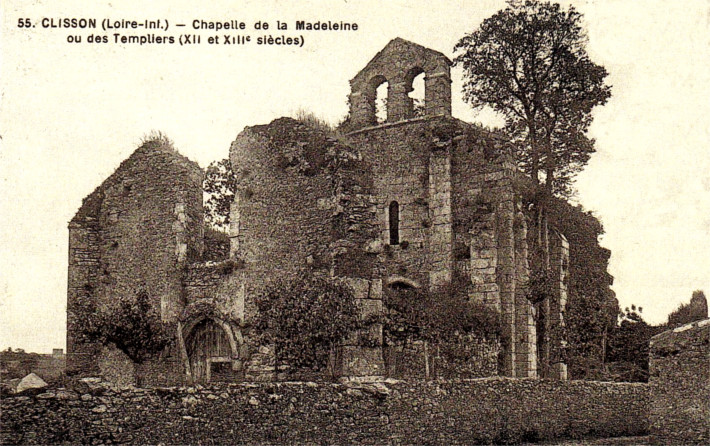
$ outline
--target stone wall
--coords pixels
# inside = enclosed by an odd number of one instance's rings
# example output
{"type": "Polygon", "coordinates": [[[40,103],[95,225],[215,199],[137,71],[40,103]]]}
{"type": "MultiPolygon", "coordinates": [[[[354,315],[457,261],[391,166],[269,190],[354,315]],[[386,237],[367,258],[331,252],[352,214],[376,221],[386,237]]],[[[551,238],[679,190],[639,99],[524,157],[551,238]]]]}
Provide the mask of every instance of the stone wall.
{"type": "Polygon", "coordinates": [[[439,170],[432,172],[430,162],[433,129],[445,123],[445,119],[416,119],[395,124],[382,126],[350,134],[348,138],[362,154],[363,158],[372,168],[374,202],[376,203],[376,218],[380,233],[379,238],[385,245],[383,262],[385,279],[394,276],[405,277],[428,289],[431,276],[450,275],[450,266],[446,259],[450,256],[450,244],[446,247],[447,237],[451,237],[450,210],[450,178],[446,153],[435,157],[439,170]],[[395,245],[390,244],[389,229],[390,225],[389,204],[395,201],[399,204],[399,243],[395,245]]]}
{"type": "Polygon", "coordinates": [[[80,314],[95,307],[94,290],[98,283],[100,254],[99,247],[98,223],[94,217],[86,216],[82,222],[69,222],[69,246],[67,301],[67,370],[83,371],[87,373],[97,372],[95,356],[99,350],[98,346],[82,342],[82,327],[78,322],[80,314]]]}
{"type": "Polygon", "coordinates": [[[521,201],[516,185],[516,172],[511,160],[509,146],[501,137],[484,129],[460,122],[460,136],[455,138],[452,159],[454,254],[454,277],[464,277],[469,297],[501,313],[501,342],[503,350],[500,363],[500,373],[507,376],[526,377],[537,377],[536,334],[531,303],[526,299],[524,291],[529,277],[529,252],[527,242],[527,222],[521,208],[521,201]]]}
{"type": "Polygon", "coordinates": [[[186,269],[183,281],[185,300],[186,306],[200,299],[214,299],[218,297],[219,291],[223,282],[227,280],[228,276],[244,266],[240,262],[229,259],[219,261],[198,262],[190,264],[186,269]]]}
{"type": "Polygon", "coordinates": [[[91,360],[98,352],[95,347],[80,344],[80,327],[76,326],[78,312],[93,312],[121,298],[133,299],[141,291],[145,291],[165,322],[175,322],[182,308],[182,271],[188,262],[201,256],[203,248],[202,171],[198,165],[181,155],[163,141],[150,141],[145,143],[118,167],[116,171],[85,199],[82,206],[69,224],[69,251],[67,355],[69,369],[89,371],[92,367],[91,360]]]}
{"type": "MultiPolygon", "coordinates": [[[[378,242],[380,234],[375,218],[375,205],[371,196],[372,178],[370,168],[353,149],[325,132],[290,118],[281,118],[269,124],[246,128],[235,140],[230,150],[230,160],[237,176],[238,190],[231,211],[230,236],[230,257],[242,266],[223,280],[212,280],[204,273],[198,282],[190,279],[199,276],[196,266],[191,268],[188,290],[188,300],[202,292],[207,297],[214,296],[216,303],[227,303],[236,296],[241,296],[236,306],[241,307],[237,319],[249,321],[255,313],[255,298],[269,286],[269,281],[276,277],[294,278],[307,272],[327,277],[340,277],[351,281],[358,303],[381,302],[381,297],[368,296],[370,279],[381,276],[380,257],[383,248],[378,242]],[[357,294],[364,283],[364,297],[357,294]]],[[[381,375],[381,350],[374,345],[368,350],[347,342],[342,351],[343,373],[357,375],[381,375]]],[[[253,345],[253,336],[245,329],[244,338],[252,355],[246,365],[246,374],[260,380],[274,378],[273,367],[263,346],[253,345]]],[[[382,283],[378,280],[378,287],[380,296],[382,283]]],[[[380,333],[372,326],[373,335],[380,333]]]]}
{"type": "Polygon", "coordinates": [[[136,295],[143,288],[160,306],[163,319],[167,321],[175,320],[181,308],[181,270],[190,259],[198,258],[202,251],[203,218],[202,209],[202,171],[198,165],[179,155],[171,149],[147,143],[130,156],[108,180],[111,184],[102,188],[102,201],[98,216],[100,225],[100,251],[101,275],[97,294],[103,302],[136,295]]]}
{"type": "Polygon", "coordinates": [[[657,335],[651,339],[650,352],[650,369],[649,386],[651,398],[650,409],[650,428],[653,442],[657,444],[710,444],[710,319],[698,322],[694,322],[657,335]]]}
{"type": "Polygon", "coordinates": [[[399,382],[371,385],[350,384],[276,383],[225,385],[217,386],[120,390],[85,384],[74,390],[56,389],[34,396],[3,397],[1,401],[3,416],[0,438],[1,444],[54,444],[66,442],[86,444],[130,443],[135,444],[314,444],[472,444],[513,443],[566,438],[629,436],[643,434],[647,429],[648,394],[645,384],[581,382],[559,382],[543,380],[492,378],[476,380],[448,382],[399,382]]]}
{"type": "Polygon", "coordinates": [[[460,339],[455,343],[448,343],[442,346],[422,341],[417,341],[396,345],[389,345],[382,350],[387,370],[386,377],[398,379],[468,379],[498,376],[498,356],[500,349],[499,342],[480,338],[470,335],[460,339]]]}
{"type": "MultiPolygon", "coordinates": [[[[359,202],[364,212],[370,212],[368,197],[368,169],[355,172],[349,184],[343,184],[338,171],[353,163],[345,158],[350,150],[322,132],[289,118],[282,118],[267,125],[247,128],[237,137],[230,150],[230,159],[239,184],[233,207],[230,231],[231,243],[231,256],[244,261],[244,268],[231,278],[234,288],[238,284],[246,287],[246,319],[253,311],[251,297],[263,288],[272,276],[294,276],[304,270],[309,270],[317,274],[330,275],[336,257],[345,249],[351,258],[365,255],[363,246],[333,246],[336,241],[355,236],[367,238],[369,234],[360,221],[355,221],[345,208],[359,202]]],[[[357,277],[368,277],[372,273],[360,272],[357,277]]],[[[359,262],[368,266],[374,262],[359,262]]]]}

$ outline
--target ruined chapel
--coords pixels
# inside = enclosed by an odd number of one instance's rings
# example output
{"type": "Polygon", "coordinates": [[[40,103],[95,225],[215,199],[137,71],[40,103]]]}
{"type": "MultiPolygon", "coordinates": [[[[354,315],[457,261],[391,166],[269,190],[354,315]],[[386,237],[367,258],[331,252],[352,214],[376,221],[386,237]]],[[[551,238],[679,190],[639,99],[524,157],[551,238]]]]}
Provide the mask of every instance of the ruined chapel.
{"type": "MultiPolygon", "coordinates": [[[[174,340],[162,355],[141,365],[148,383],[165,384],[200,381],[277,380],[269,347],[255,343],[248,324],[255,311],[254,298],[272,278],[294,276],[305,269],[350,284],[362,317],[383,312],[383,296],[401,289],[433,290],[462,282],[468,301],[484,305],[500,313],[501,325],[493,375],[566,379],[563,332],[568,268],[568,241],[550,223],[549,237],[553,295],[534,303],[526,292],[533,257],[528,249],[532,222],[525,194],[531,182],[515,168],[508,142],[496,133],[451,117],[451,62],[444,54],[399,38],[388,43],[351,81],[349,117],[338,138],[288,117],[244,129],[232,143],[228,156],[239,183],[231,208],[228,238],[221,239],[205,229],[203,214],[203,169],[168,146],[149,141],[138,149],[86,199],[69,224],[67,368],[83,375],[101,373],[118,379],[136,366],[115,349],[83,340],[78,322],[80,311],[93,311],[119,298],[145,292],[163,319],[174,327],[174,340]],[[424,73],[424,110],[417,114],[411,96],[413,78],[424,73]],[[387,82],[387,115],[384,123],[376,120],[376,88],[387,82]]],[[[401,375],[387,362],[394,357],[382,340],[382,325],[375,323],[369,330],[374,340],[362,346],[355,340],[345,340],[338,353],[341,376],[365,379],[401,375]]]]}

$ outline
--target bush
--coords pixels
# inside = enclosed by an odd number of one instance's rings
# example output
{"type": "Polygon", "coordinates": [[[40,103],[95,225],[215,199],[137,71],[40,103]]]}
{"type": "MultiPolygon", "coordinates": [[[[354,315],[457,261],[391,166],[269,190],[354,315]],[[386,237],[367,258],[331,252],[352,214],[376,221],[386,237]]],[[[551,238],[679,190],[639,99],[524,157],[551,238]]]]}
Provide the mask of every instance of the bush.
{"type": "Polygon", "coordinates": [[[274,343],[277,364],[287,364],[294,369],[309,369],[315,371],[323,371],[328,368],[331,351],[350,333],[358,327],[358,313],[352,292],[347,285],[311,275],[305,271],[294,280],[278,279],[271,283],[266,292],[255,300],[258,312],[254,325],[255,329],[261,331],[265,341],[274,343]]]}
{"type": "Polygon", "coordinates": [[[389,289],[385,296],[385,312],[383,333],[386,346],[412,346],[418,341],[424,341],[424,349],[413,348],[424,355],[423,362],[429,364],[429,354],[437,356],[435,374],[442,376],[459,376],[474,377],[483,376],[496,372],[490,369],[486,357],[492,354],[497,357],[500,328],[500,318],[497,311],[477,302],[473,302],[468,299],[465,287],[454,285],[429,293],[413,288],[389,289]]]}
{"type": "Polygon", "coordinates": [[[486,339],[496,339],[500,332],[500,317],[498,312],[480,303],[471,301],[454,285],[428,294],[416,288],[391,289],[385,295],[385,339],[388,344],[396,344],[411,340],[425,340],[437,343],[445,343],[462,335],[473,334],[486,339]]]}
{"type": "Polygon", "coordinates": [[[105,346],[112,343],[135,363],[140,364],[164,350],[172,339],[170,327],[161,321],[160,314],[154,309],[146,292],[140,290],[135,299],[123,297],[104,308],[97,311],[82,313],[78,326],[82,327],[84,339],[89,342],[98,342],[105,346]]]}
{"type": "Polygon", "coordinates": [[[675,310],[669,314],[667,326],[671,327],[675,327],[696,321],[702,320],[708,318],[708,309],[707,300],[703,291],[701,290],[697,290],[692,293],[692,297],[690,303],[683,303],[675,310]]]}
{"type": "Polygon", "coordinates": [[[296,112],[294,118],[298,121],[314,129],[319,130],[330,136],[334,136],[336,132],[334,126],[324,119],[317,116],[313,112],[300,108],[296,112]]]}

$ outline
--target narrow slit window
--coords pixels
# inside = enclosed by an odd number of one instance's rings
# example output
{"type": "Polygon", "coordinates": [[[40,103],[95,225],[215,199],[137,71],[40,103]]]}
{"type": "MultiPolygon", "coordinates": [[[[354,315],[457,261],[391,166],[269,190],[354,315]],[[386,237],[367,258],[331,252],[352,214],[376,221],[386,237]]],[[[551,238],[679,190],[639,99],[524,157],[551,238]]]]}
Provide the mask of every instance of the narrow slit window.
{"type": "Polygon", "coordinates": [[[399,205],[396,201],[392,201],[389,206],[389,219],[390,245],[399,245],[399,225],[400,221],[399,212],[399,205]]]}

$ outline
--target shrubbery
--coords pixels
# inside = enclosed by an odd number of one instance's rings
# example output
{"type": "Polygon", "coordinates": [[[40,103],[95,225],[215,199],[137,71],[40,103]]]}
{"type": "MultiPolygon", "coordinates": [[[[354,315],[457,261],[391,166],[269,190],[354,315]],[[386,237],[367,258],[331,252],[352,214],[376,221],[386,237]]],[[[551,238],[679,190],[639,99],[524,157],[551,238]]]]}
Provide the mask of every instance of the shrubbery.
{"type": "Polygon", "coordinates": [[[423,350],[425,364],[429,364],[429,356],[435,356],[439,375],[453,373],[457,376],[479,375],[479,365],[473,362],[481,360],[479,349],[485,345],[497,342],[500,331],[500,317],[497,311],[477,302],[472,302],[455,285],[429,293],[414,288],[390,289],[385,295],[385,309],[383,333],[386,346],[402,346],[422,340],[428,348],[423,350]]]}
{"type": "Polygon", "coordinates": [[[451,287],[447,287],[430,293],[413,288],[395,289],[385,293],[385,339],[388,344],[396,344],[407,339],[424,340],[435,342],[444,342],[459,335],[474,334],[484,338],[497,338],[500,331],[500,318],[497,312],[478,302],[472,302],[451,287]]]}
{"type": "Polygon", "coordinates": [[[253,325],[262,335],[262,341],[274,344],[277,365],[287,364],[294,369],[309,369],[315,371],[324,371],[330,368],[331,352],[342,340],[359,326],[358,313],[352,292],[347,285],[305,273],[294,279],[276,279],[263,295],[257,297],[256,302],[258,313],[253,325]]]}
{"type": "Polygon", "coordinates": [[[79,315],[78,326],[82,327],[83,340],[90,342],[97,342],[103,345],[113,344],[134,362],[140,364],[164,350],[173,338],[169,325],[162,322],[159,312],[151,305],[148,294],[144,291],[140,291],[135,298],[123,297],[101,309],[94,311],[87,311],[79,315]]]}

